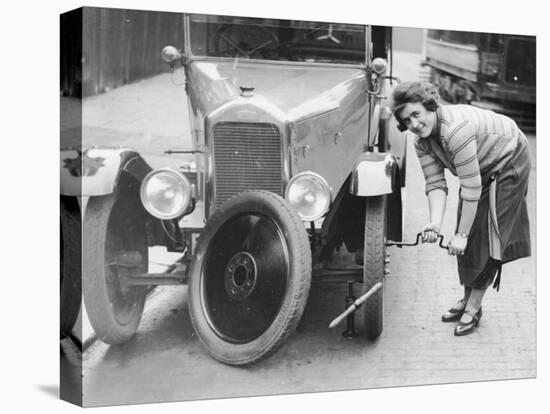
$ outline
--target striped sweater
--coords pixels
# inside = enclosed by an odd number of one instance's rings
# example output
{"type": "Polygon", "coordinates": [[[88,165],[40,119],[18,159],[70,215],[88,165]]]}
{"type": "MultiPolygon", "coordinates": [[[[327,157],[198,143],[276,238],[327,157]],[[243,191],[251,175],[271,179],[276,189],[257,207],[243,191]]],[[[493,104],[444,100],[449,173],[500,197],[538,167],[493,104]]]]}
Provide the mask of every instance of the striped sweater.
{"type": "Polygon", "coordinates": [[[513,120],[505,116],[490,111],[467,105],[441,105],[437,111],[437,119],[434,132],[427,138],[416,137],[415,147],[424,175],[426,183],[426,194],[435,189],[441,189],[448,193],[447,185],[444,173],[444,168],[448,169],[459,178],[461,189],[460,196],[463,200],[472,201],[479,200],[482,190],[482,186],[493,173],[500,170],[513,155],[521,131],[513,120]]]}

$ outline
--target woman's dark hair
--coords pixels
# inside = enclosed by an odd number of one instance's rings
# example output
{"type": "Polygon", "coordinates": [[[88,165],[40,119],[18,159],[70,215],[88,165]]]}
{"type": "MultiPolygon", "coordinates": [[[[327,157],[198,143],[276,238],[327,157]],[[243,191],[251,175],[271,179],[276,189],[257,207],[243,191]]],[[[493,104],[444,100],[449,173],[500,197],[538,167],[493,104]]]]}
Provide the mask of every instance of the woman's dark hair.
{"type": "Polygon", "coordinates": [[[427,82],[414,81],[416,82],[403,82],[396,87],[393,92],[393,98],[392,111],[398,123],[397,127],[401,131],[405,131],[407,128],[401,120],[399,115],[402,109],[409,103],[420,103],[429,111],[435,112],[439,106],[439,95],[436,87],[427,82]]]}

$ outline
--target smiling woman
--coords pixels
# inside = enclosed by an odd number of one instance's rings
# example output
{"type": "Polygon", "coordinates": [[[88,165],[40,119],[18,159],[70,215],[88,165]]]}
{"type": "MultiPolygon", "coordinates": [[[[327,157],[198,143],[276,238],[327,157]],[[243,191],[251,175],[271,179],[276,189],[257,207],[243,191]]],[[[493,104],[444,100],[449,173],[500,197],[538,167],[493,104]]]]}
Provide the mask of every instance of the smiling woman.
{"type": "Polygon", "coordinates": [[[436,117],[436,113],[431,111],[427,111],[423,104],[419,103],[407,103],[400,113],[400,122],[404,124],[409,129],[414,133],[421,138],[426,138],[430,136],[434,128],[436,117]]]}
{"type": "Polygon", "coordinates": [[[410,85],[415,87],[397,87],[394,91],[394,106],[393,111],[398,122],[398,130],[403,131],[409,129],[418,136],[425,138],[431,134],[435,123],[435,113],[438,107],[439,95],[435,87],[428,83],[422,83],[418,82],[410,85]],[[422,131],[417,128],[421,127],[422,131]]]}
{"type": "Polygon", "coordinates": [[[447,187],[444,172],[445,167],[460,180],[459,204],[455,236],[451,238],[448,247],[449,254],[457,256],[460,283],[464,286],[464,296],[441,317],[444,322],[459,321],[454,334],[459,336],[471,333],[478,325],[482,314],[481,302],[486,290],[497,276],[493,287],[499,288],[502,264],[520,258],[530,256],[530,243],[529,224],[525,199],[530,168],[530,157],[526,137],[513,120],[503,115],[468,105],[438,105],[439,96],[435,86],[425,82],[407,82],[396,87],[393,94],[393,112],[398,122],[398,128],[402,131],[407,129],[417,135],[415,147],[425,177],[430,213],[430,222],[422,228],[423,241],[432,243],[437,241],[446,206],[447,187]]]}

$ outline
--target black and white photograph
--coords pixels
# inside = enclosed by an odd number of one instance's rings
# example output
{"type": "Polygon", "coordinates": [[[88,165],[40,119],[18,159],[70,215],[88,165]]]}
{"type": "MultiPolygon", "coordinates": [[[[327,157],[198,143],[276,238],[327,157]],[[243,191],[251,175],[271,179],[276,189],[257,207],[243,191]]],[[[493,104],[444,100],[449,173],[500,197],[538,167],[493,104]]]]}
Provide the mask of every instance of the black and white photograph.
{"type": "MultiPolygon", "coordinates": [[[[51,305],[47,352],[48,368],[33,389],[50,402],[67,408],[126,406],[118,409],[163,409],[270,410],[360,410],[389,408],[419,411],[424,400],[452,412],[503,405],[515,391],[530,396],[529,403],[514,405],[538,412],[544,378],[543,285],[543,174],[537,171],[545,131],[542,92],[543,24],[495,24],[500,7],[475,9],[473,4],[452,3],[452,7],[483,16],[474,22],[445,20],[450,11],[406,2],[395,15],[388,3],[341,3],[357,11],[342,13],[337,4],[301,6],[299,10],[210,4],[80,4],[67,2],[66,7],[48,10],[57,63],[49,89],[55,137],[47,135],[49,163],[55,176],[49,221],[48,256],[49,298],[35,301],[51,305]]],[[[40,173],[29,179],[40,187],[40,173]]]]}

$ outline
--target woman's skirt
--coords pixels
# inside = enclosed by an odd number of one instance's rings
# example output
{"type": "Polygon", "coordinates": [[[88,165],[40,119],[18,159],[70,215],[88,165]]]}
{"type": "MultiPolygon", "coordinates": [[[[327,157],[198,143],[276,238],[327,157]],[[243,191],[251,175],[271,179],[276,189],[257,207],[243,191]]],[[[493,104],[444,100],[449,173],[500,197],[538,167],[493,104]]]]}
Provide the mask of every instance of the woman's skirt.
{"type": "MultiPolygon", "coordinates": [[[[500,269],[503,264],[521,258],[530,256],[531,252],[529,221],[526,202],[526,197],[531,166],[529,147],[526,137],[520,133],[515,153],[506,166],[493,177],[496,187],[496,202],[494,207],[496,211],[496,226],[499,236],[497,246],[498,251],[491,254],[490,241],[491,235],[490,228],[490,194],[491,180],[486,180],[483,189],[464,255],[457,257],[459,278],[462,285],[479,289],[487,288],[493,282],[494,276],[498,272],[496,287],[500,282],[500,269]]],[[[457,228],[460,219],[463,199],[459,199],[457,222],[457,228]]]]}

